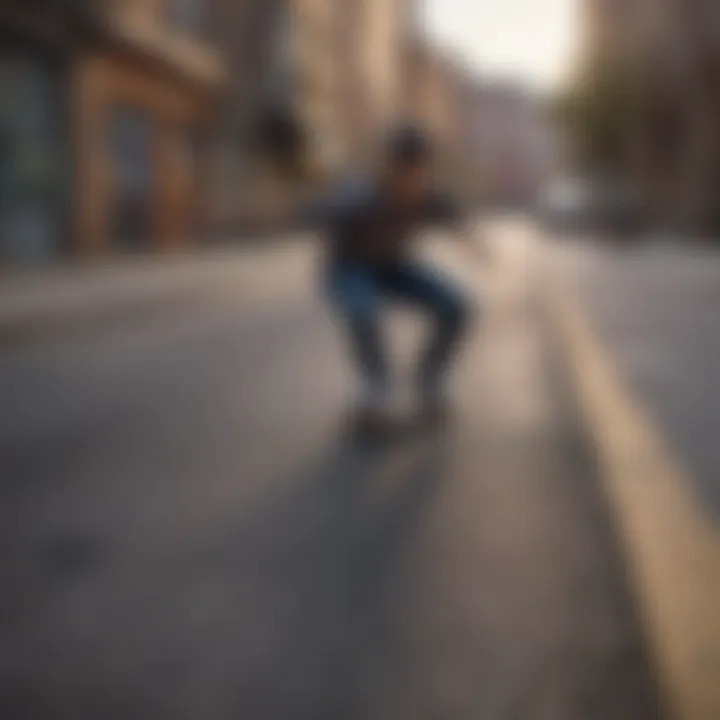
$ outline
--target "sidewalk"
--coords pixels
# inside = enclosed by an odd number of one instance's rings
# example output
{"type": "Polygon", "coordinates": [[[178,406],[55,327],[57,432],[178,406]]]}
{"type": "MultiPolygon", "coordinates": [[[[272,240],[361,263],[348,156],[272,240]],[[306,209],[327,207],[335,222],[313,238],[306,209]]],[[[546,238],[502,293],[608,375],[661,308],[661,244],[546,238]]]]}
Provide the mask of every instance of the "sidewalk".
{"type": "Polygon", "coordinates": [[[709,246],[647,246],[623,249],[580,240],[576,242],[551,245],[553,261],[564,282],[583,307],[604,345],[608,348],[618,369],[650,412],[689,469],[693,490],[709,516],[720,522],[720,447],[716,441],[720,428],[720,386],[717,382],[717,363],[720,356],[720,327],[715,312],[720,302],[720,248],[709,246]]]}
{"type": "Polygon", "coordinates": [[[717,331],[708,332],[716,305],[707,302],[720,276],[720,259],[707,250],[702,257],[676,249],[671,257],[662,252],[607,252],[601,247],[578,244],[554,246],[551,239],[543,238],[548,281],[546,288],[557,332],[568,359],[568,369],[601,467],[606,494],[613,511],[646,632],[671,708],[671,717],[680,720],[716,720],[720,715],[720,540],[715,503],[717,477],[703,477],[696,470],[712,459],[717,446],[717,421],[714,433],[699,432],[698,417],[711,423],[720,416],[714,380],[708,384],[707,362],[717,362],[719,345],[708,346],[708,340],[720,340],[717,331]],[[691,415],[678,412],[689,399],[694,409],[691,415]]]}
{"type": "Polygon", "coordinates": [[[267,255],[276,251],[274,246],[252,246],[209,249],[193,254],[115,259],[102,262],[67,265],[0,275],[0,343],[11,343],[50,332],[85,329],[123,318],[141,316],[148,311],[172,309],[208,296],[222,288],[248,287],[257,284],[256,271],[268,264],[263,262],[267,255]]]}

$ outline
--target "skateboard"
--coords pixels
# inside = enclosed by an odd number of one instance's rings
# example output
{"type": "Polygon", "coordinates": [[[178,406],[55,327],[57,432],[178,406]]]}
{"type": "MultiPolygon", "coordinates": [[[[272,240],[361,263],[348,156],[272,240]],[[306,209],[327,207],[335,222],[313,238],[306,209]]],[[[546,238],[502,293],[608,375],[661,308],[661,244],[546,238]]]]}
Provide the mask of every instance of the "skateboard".
{"type": "Polygon", "coordinates": [[[431,435],[442,434],[451,427],[452,419],[449,413],[445,412],[435,414],[415,413],[408,416],[396,415],[379,416],[362,411],[352,411],[346,421],[346,429],[349,436],[353,439],[358,441],[379,444],[391,443],[431,435]]]}

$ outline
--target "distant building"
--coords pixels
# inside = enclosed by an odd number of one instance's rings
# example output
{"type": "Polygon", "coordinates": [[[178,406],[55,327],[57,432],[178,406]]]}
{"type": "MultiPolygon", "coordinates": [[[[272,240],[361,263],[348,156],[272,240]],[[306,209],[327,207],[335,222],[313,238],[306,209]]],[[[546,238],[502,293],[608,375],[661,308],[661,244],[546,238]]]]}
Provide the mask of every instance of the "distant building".
{"type": "Polygon", "coordinates": [[[455,64],[440,50],[423,37],[416,35],[412,40],[408,50],[407,61],[404,115],[407,120],[425,129],[432,137],[438,149],[438,161],[441,178],[448,183],[458,179],[458,159],[462,154],[458,144],[461,138],[463,101],[464,97],[462,90],[463,77],[455,64]]]}
{"type": "Polygon", "coordinates": [[[409,69],[407,73],[407,101],[406,114],[410,120],[424,127],[442,143],[453,135],[455,121],[452,82],[445,59],[440,51],[422,36],[413,38],[409,52],[409,69]]]}
{"type": "Polygon", "coordinates": [[[414,40],[409,58],[408,84],[406,92],[408,116],[433,134],[440,151],[440,169],[443,180],[465,195],[468,200],[495,204],[522,203],[531,200],[549,172],[552,164],[552,148],[549,124],[542,111],[540,102],[521,87],[508,83],[483,81],[477,73],[454,57],[418,36],[414,40]]]}
{"type": "Polygon", "coordinates": [[[552,138],[549,122],[538,99],[525,89],[512,84],[488,83],[478,86],[476,93],[476,116],[475,139],[471,147],[481,180],[485,202],[494,205],[522,205],[532,202],[552,170],[553,156],[552,138]]]}

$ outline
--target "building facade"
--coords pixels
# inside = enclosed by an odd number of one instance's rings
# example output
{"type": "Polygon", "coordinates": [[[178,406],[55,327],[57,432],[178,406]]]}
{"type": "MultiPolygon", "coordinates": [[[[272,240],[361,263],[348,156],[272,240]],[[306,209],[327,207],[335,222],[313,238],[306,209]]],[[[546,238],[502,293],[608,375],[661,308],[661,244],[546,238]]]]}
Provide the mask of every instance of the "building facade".
{"type": "Polygon", "coordinates": [[[534,202],[541,188],[553,171],[554,149],[550,123],[538,98],[525,88],[512,84],[497,82],[477,83],[474,92],[474,117],[467,146],[479,179],[483,201],[490,206],[526,206],[534,202]]]}
{"type": "Polygon", "coordinates": [[[378,153],[378,138],[400,109],[402,36],[409,0],[242,0],[213,0],[216,36],[228,59],[231,81],[223,113],[218,123],[208,164],[214,190],[208,206],[208,224],[214,235],[230,236],[274,227],[298,194],[351,168],[370,166],[378,153]]]}
{"type": "Polygon", "coordinates": [[[224,51],[231,80],[213,131],[206,158],[206,168],[210,193],[205,206],[206,223],[211,235],[225,237],[271,229],[280,222],[299,185],[304,184],[330,170],[342,157],[341,121],[339,117],[336,50],[334,28],[335,13],[332,0],[212,0],[214,36],[224,51]]]}
{"type": "Polygon", "coordinates": [[[202,3],[185,0],[71,0],[46,0],[37,4],[13,2],[0,7],[0,32],[4,40],[0,57],[0,256],[7,262],[41,261],[68,254],[94,254],[181,247],[197,236],[196,205],[200,187],[195,155],[208,115],[225,80],[221,58],[201,35],[202,3]]]}
{"type": "Polygon", "coordinates": [[[409,122],[422,128],[431,136],[436,147],[439,173],[445,183],[457,180],[459,172],[459,159],[462,155],[460,147],[463,100],[463,79],[456,64],[419,34],[412,39],[408,54],[406,78],[406,89],[404,115],[409,122]]]}
{"type": "Polygon", "coordinates": [[[76,60],[73,77],[75,112],[77,243],[81,251],[95,253],[126,249],[173,248],[185,246],[202,232],[199,220],[199,199],[203,190],[197,161],[198,149],[225,81],[225,72],[221,57],[205,37],[206,8],[200,0],[105,0],[91,5],[94,41],[88,42],[76,60]]]}
{"type": "Polygon", "coordinates": [[[77,16],[68,4],[40,3],[28,10],[27,3],[9,1],[0,4],[0,264],[45,261],[68,251],[72,242],[71,226],[72,219],[69,207],[68,179],[72,174],[72,156],[68,149],[71,133],[70,94],[69,90],[74,50],[80,29],[77,16]]]}
{"type": "Polygon", "coordinates": [[[409,57],[409,69],[407,75],[407,114],[409,119],[424,127],[441,141],[452,134],[454,120],[452,86],[446,63],[440,52],[422,37],[416,36],[412,41],[409,57]]]}
{"type": "Polygon", "coordinates": [[[720,188],[720,108],[717,100],[720,86],[720,6],[712,0],[639,0],[633,3],[608,0],[586,0],[586,50],[581,83],[610,62],[619,63],[633,92],[633,112],[624,120],[627,148],[621,173],[642,198],[650,219],[656,224],[673,229],[713,232],[720,228],[720,215],[717,199],[720,188]]]}
{"type": "MultiPolygon", "coordinates": [[[[501,92],[493,92],[493,86],[483,85],[478,75],[460,59],[418,37],[415,41],[410,65],[407,106],[409,118],[429,132],[437,145],[440,180],[474,204],[490,200],[490,186],[497,187],[499,181],[492,180],[491,157],[500,154],[500,146],[511,147],[512,122],[517,127],[516,109],[501,101],[501,92]],[[502,115],[509,125],[503,127],[502,115]]],[[[518,154],[522,155],[525,150],[518,147],[518,154]]]]}

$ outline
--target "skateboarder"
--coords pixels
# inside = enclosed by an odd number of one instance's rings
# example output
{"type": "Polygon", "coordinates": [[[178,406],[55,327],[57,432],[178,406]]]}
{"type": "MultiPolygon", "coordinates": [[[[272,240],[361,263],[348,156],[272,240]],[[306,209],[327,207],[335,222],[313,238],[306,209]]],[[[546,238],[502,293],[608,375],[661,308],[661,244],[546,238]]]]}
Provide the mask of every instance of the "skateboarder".
{"type": "Polygon", "coordinates": [[[348,331],[352,351],[362,379],[362,391],[356,419],[363,427],[382,430],[392,422],[391,407],[392,390],[380,332],[381,319],[386,301],[400,301],[423,312],[433,322],[430,342],[419,359],[415,380],[422,417],[439,421],[449,409],[445,383],[450,364],[471,318],[471,302],[457,284],[434,268],[421,263],[411,255],[409,246],[417,230],[425,223],[453,223],[461,220],[461,213],[451,200],[433,188],[433,148],[429,139],[420,130],[408,127],[397,130],[391,136],[384,164],[375,178],[342,188],[330,199],[315,205],[311,211],[312,221],[329,235],[330,249],[326,278],[327,295],[348,331]]]}

